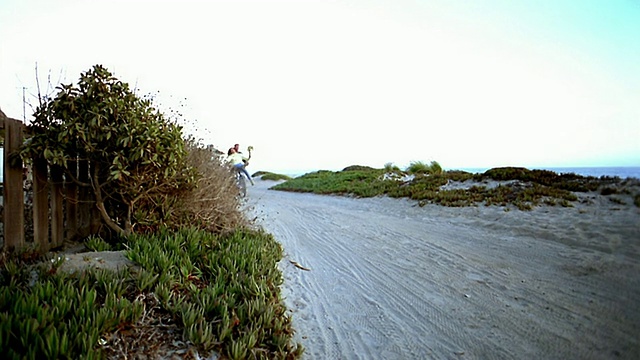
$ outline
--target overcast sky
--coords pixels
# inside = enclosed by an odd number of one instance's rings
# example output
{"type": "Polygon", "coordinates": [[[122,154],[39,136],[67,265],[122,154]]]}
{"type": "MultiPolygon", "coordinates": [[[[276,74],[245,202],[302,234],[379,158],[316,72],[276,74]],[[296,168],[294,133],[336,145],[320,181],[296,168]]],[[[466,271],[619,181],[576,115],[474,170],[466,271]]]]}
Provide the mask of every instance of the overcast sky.
{"type": "MultiPolygon", "coordinates": [[[[390,162],[404,168],[412,161],[438,161],[445,169],[502,166],[550,167],[585,166],[640,166],[640,0],[330,0],[124,1],[1,0],[0,5],[0,107],[10,117],[23,119],[23,87],[28,104],[36,104],[36,63],[42,92],[46,91],[48,82],[77,83],[80,73],[99,63],[143,94],[159,92],[158,101],[165,108],[179,110],[191,124],[185,129],[223,150],[237,143],[256,147],[250,169],[295,173],[319,169],[338,170],[353,164],[381,167],[390,162]]],[[[26,118],[33,112],[27,104],[26,118]]]]}

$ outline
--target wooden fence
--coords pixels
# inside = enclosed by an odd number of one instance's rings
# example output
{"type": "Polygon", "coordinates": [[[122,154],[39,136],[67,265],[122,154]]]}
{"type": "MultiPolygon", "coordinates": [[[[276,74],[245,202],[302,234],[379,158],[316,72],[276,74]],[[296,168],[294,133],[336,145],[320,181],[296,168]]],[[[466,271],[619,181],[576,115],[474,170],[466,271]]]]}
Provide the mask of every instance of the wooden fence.
{"type": "MultiPolygon", "coordinates": [[[[100,218],[90,192],[84,188],[80,188],[70,181],[66,181],[62,169],[55,166],[49,167],[43,158],[34,158],[29,168],[24,167],[17,153],[24,140],[26,127],[23,122],[6,117],[0,110],[0,128],[4,133],[4,150],[3,167],[4,171],[3,188],[3,218],[4,250],[10,252],[23,249],[32,244],[40,253],[62,246],[65,240],[76,240],[99,232],[100,218]],[[26,178],[31,178],[32,189],[28,189],[26,178]],[[28,213],[32,199],[32,216],[28,213]]],[[[69,164],[78,171],[75,175],[81,181],[88,181],[88,164],[84,161],[76,161],[69,164]]]]}

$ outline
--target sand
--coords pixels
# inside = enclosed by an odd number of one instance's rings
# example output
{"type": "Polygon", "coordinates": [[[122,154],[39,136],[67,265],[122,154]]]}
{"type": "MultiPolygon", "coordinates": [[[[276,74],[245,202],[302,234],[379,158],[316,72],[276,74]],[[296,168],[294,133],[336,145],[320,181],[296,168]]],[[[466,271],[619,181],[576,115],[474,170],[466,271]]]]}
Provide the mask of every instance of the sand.
{"type": "Polygon", "coordinates": [[[382,197],[361,199],[267,190],[276,183],[258,180],[249,190],[248,205],[258,224],[273,235],[283,246],[286,256],[280,264],[284,277],[282,292],[296,330],[295,339],[306,348],[305,359],[640,359],[640,210],[627,197],[623,206],[597,194],[580,194],[580,202],[569,208],[544,206],[528,211],[498,207],[449,208],[436,205],[417,206],[415,201],[382,197]]]}

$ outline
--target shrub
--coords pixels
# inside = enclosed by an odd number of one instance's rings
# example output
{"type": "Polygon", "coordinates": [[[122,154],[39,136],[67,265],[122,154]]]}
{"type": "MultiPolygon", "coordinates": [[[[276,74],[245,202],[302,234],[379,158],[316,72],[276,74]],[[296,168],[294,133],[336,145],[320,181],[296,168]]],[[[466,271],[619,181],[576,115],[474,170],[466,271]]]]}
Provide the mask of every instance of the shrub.
{"type": "Polygon", "coordinates": [[[401,172],[401,169],[397,166],[390,162],[384,165],[384,169],[385,173],[397,173],[401,172]]]}
{"type": "Polygon", "coordinates": [[[377,180],[378,177],[383,174],[383,170],[364,167],[359,170],[353,169],[337,172],[322,170],[306,174],[302,176],[291,179],[283,183],[274,186],[270,189],[300,192],[311,192],[321,194],[349,194],[364,197],[368,197],[383,194],[386,188],[388,187],[387,182],[377,180]]]}
{"type": "Polygon", "coordinates": [[[458,181],[462,182],[473,179],[474,175],[470,173],[465,171],[457,170],[450,170],[446,172],[446,177],[449,179],[453,181],[458,181]]]}
{"type": "Polygon", "coordinates": [[[622,199],[614,197],[612,197],[608,199],[610,200],[610,201],[616,204],[620,205],[624,205],[626,204],[622,199]]]}
{"type": "Polygon", "coordinates": [[[342,170],[343,172],[350,171],[368,171],[377,170],[373,168],[368,166],[356,165],[352,165],[347,167],[342,170]]]}
{"type": "Polygon", "coordinates": [[[484,172],[483,177],[488,177],[495,180],[501,181],[518,179],[522,179],[529,173],[529,169],[518,167],[500,167],[490,169],[484,172]]]}
{"type": "Polygon", "coordinates": [[[138,97],[127,84],[118,80],[104,67],[97,65],[81,75],[77,85],[61,85],[54,97],[45,101],[35,110],[33,122],[28,126],[29,136],[21,152],[23,159],[42,158],[50,165],[56,165],[63,169],[67,178],[92,191],[103,222],[120,236],[130,235],[135,224],[131,216],[139,209],[143,209],[161,222],[171,204],[166,204],[164,199],[168,193],[181,191],[193,185],[195,174],[184,162],[187,155],[180,127],[170,121],[154,107],[150,100],[138,97]],[[77,173],[76,158],[88,161],[90,170],[90,182],[81,180],[77,173]]]}
{"type": "MultiPolygon", "coordinates": [[[[276,181],[283,180],[289,180],[293,179],[290,176],[281,174],[277,174],[268,172],[263,172],[261,175],[261,179],[264,180],[276,181]]],[[[259,176],[254,174],[253,176],[259,176]]]]}
{"type": "Polygon", "coordinates": [[[186,160],[187,165],[196,170],[197,176],[195,186],[180,193],[167,194],[164,201],[171,204],[170,212],[166,218],[164,226],[175,230],[186,227],[195,227],[216,233],[231,231],[236,228],[247,225],[247,220],[241,210],[241,199],[238,195],[239,191],[232,173],[219,154],[213,147],[200,144],[190,137],[186,142],[187,155],[186,160]]]}

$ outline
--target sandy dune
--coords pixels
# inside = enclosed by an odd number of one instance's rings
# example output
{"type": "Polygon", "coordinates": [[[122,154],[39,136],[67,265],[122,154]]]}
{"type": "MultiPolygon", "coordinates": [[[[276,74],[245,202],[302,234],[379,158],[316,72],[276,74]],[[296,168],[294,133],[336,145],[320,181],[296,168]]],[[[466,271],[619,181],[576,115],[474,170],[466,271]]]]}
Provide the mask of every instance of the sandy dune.
{"type": "Polygon", "coordinates": [[[250,187],[248,203],[258,222],[284,246],[286,257],[280,264],[285,277],[283,292],[292,315],[297,340],[306,347],[305,359],[640,359],[640,210],[632,205],[619,205],[594,194],[581,196],[584,202],[572,208],[540,207],[528,212],[492,207],[448,208],[435,205],[420,207],[408,200],[384,198],[358,199],[267,190],[273,182],[257,181],[255,187],[250,187]]]}

